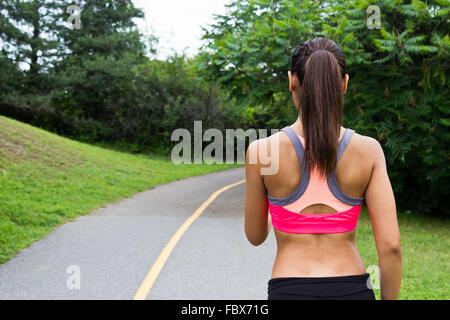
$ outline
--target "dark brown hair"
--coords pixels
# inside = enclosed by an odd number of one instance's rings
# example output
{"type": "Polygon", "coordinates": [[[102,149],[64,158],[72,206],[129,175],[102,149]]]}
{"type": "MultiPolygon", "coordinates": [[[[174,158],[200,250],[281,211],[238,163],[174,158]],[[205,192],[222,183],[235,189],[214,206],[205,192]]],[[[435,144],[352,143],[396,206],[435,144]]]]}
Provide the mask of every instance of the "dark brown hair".
{"type": "Polygon", "coordinates": [[[343,114],[343,81],[346,69],[345,58],[342,51],[333,41],[323,38],[315,38],[301,44],[293,53],[291,65],[291,72],[297,76],[300,86],[297,92],[300,107],[299,112],[303,127],[305,138],[305,153],[304,157],[311,169],[317,168],[322,176],[329,176],[335,168],[338,150],[338,143],[343,114]]]}

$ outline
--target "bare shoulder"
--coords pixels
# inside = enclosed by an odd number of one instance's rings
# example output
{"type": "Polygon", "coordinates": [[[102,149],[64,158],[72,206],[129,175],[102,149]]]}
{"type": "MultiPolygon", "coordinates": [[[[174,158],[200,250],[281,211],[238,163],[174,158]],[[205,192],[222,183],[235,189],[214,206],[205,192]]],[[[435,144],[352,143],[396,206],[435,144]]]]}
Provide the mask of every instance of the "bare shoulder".
{"type": "MultiPolygon", "coordinates": [[[[248,158],[251,154],[258,155],[262,153],[267,154],[269,157],[273,151],[278,151],[280,147],[291,144],[290,140],[289,140],[288,136],[280,131],[268,137],[255,140],[250,143],[246,153],[248,158]]],[[[259,155],[257,159],[259,160],[259,155]]]]}
{"type": "Polygon", "coordinates": [[[249,166],[255,166],[259,167],[260,163],[260,151],[263,147],[263,149],[267,149],[267,138],[263,138],[265,139],[258,139],[250,142],[248,149],[247,147],[246,160],[246,165],[249,166]]]}
{"type": "Polygon", "coordinates": [[[370,159],[373,160],[374,164],[381,161],[384,162],[384,153],[379,141],[369,136],[366,136],[356,133],[354,134],[353,145],[354,149],[358,150],[361,156],[362,156],[366,159],[370,159]]]}

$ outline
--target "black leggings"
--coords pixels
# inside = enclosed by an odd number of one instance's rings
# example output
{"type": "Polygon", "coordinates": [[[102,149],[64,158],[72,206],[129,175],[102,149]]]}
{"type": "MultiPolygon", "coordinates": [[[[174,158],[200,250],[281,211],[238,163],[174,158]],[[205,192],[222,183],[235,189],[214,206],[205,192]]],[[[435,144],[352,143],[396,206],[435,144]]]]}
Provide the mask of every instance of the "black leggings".
{"type": "Polygon", "coordinates": [[[268,300],[375,300],[375,296],[370,281],[370,276],[368,274],[336,277],[310,278],[275,278],[270,280],[268,284],[268,300]]]}

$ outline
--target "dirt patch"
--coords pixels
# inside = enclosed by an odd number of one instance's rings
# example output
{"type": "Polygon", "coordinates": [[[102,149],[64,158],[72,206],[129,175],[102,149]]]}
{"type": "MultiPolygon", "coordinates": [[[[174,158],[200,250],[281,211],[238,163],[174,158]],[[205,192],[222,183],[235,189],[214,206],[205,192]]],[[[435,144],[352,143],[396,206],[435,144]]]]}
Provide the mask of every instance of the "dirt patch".
{"type": "Polygon", "coordinates": [[[7,140],[4,138],[0,137],[0,149],[6,153],[6,154],[11,156],[15,158],[15,157],[19,157],[22,158],[29,150],[30,149],[21,144],[16,142],[7,140]]]}

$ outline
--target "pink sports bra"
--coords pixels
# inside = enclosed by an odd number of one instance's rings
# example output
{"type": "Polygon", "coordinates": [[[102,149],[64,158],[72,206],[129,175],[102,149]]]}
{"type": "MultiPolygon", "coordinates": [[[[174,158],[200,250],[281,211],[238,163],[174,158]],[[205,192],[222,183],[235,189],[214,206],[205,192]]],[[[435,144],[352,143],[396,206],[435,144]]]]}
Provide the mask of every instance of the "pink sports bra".
{"type": "MultiPolygon", "coordinates": [[[[286,133],[290,139],[297,153],[301,166],[301,177],[300,182],[296,189],[289,195],[281,198],[277,198],[267,195],[269,202],[269,211],[272,217],[272,225],[278,230],[289,233],[300,234],[321,234],[342,233],[351,231],[355,229],[357,225],[364,199],[350,196],[344,193],[338,185],[336,177],[336,168],[333,172],[326,180],[320,177],[317,170],[310,170],[308,164],[303,162],[304,148],[304,139],[296,134],[291,127],[287,127],[281,130],[286,133]],[[307,214],[297,213],[314,204],[324,204],[338,211],[337,213],[327,214],[307,214]]],[[[339,143],[336,166],[339,161],[355,131],[347,128],[339,143]]]]}

